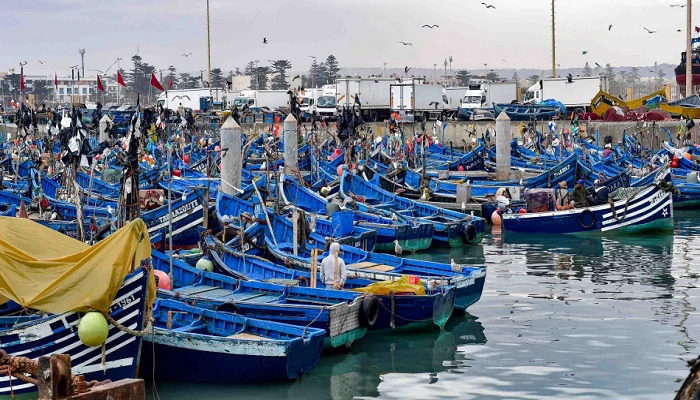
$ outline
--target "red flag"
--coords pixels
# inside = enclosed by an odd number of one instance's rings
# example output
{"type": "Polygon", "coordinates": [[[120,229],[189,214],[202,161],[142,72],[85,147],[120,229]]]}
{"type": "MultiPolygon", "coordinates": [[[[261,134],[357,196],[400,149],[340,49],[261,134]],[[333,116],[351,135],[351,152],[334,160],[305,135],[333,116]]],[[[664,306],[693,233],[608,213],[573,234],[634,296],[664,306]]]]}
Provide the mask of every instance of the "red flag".
{"type": "Polygon", "coordinates": [[[168,90],[170,90],[172,88],[173,82],[172,77],[170,77],[169,80],[168,86],[168,90]]]}
{"type": "Polygon", "coordinates": [[[99,74],[97,76],[97,85],[99,90],[103,92],[105,91],[104,87],[101,81],[99,74]]]}
{"type": "Polygon", "coordinates": [[[150,84],[154,87],[160,90],[160,91],[164,91],[164,89],[153,73],[152,72],[150,84]]]}
{"type": "Polygon", "coordinates": [[[55,77],[54,82],[55,88],[58,89],[58,84],[57,73],[55,73],[55,77]]]}
{"type": "Polygon", "coordinates": [[[120,72],[118,70],[117,72],[117,80],[118,84],[119,84],[125,87],[127,86],[120,72]]]}
{"type": "Polygon", "coordinates": [[[21,67],[20,82],[20,90],[23,91],[24,91],[25,87],[25,83],[23,73],[23,66],[21,67]]]}
{"type": "Polygon", "coordinates": [[[696,33],[700,33],[700,27],[696,26],[695,25],[695,29],[696,33]]]}

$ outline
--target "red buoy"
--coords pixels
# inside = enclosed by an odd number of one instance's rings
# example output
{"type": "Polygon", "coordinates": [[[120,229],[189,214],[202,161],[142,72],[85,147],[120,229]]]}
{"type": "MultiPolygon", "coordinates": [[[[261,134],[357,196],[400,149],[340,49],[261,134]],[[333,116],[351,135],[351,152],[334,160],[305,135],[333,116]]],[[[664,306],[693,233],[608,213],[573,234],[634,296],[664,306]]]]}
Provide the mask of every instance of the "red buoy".
{"type": "Polygon", "coordinates": [[[156,278],[157,282],[157,287],[161,289],[167,290],[171,290],[171,283],[168,274],[163,271],[155,269],[154,270],[154,274],[156,278]]]}

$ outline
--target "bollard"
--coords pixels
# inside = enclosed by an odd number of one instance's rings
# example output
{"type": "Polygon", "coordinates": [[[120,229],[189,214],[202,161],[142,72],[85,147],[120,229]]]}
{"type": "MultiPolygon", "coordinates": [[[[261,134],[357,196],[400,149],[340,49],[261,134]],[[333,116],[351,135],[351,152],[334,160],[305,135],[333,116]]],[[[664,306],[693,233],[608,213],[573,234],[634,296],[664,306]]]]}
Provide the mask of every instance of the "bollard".
{"type": "Polygon", "coordinates": [[[226,150],[222,153],[221,164],[222,190],[227,194],[233,196],[237,195],[241,187],[242,173],[241,127],[230,115],[221,127],[221,148],[226,150]]]}
{"type": "Polygon", "coordinates": [[[496,165],[497,173],[496,180],[505,180],[509,179],[511,165],[510,146],[510,119],[505,112],[503,112],[496,118],[496,165]]]}
{"type": "Polygon", "coordinates": [[[298,149],[297,126],[297,120],[290,114],[285,118],[283,125],[284,155],[284,174],[290,174],[298,170],[298,149]]]}

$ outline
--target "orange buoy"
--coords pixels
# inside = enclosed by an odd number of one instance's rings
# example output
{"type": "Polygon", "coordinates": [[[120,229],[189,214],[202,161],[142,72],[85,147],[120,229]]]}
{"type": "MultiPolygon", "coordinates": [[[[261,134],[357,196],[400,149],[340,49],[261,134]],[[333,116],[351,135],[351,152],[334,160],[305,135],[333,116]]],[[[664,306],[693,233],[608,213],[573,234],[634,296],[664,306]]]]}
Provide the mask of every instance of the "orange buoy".
{"type": "Polygon", "coordinates": [[[462,172],[463,171],[465,170],[463,166],[461,165],[458,166],[458,171],[462,172]]]}
{"type": "Polygon", "coordinates": [[[167,290],[171,290],[171,283],[168,274],[163,271],[155,269],[154,270],[154,274],[156,278],[157,282],[157,287],[161,289],[167,290]]]}
{"type": "Polygon", "coordinates": [[[491,216],[491,220],[492,224],[496,226],[500,226],[502,221],[501,218],[500,213],[499,215],[498,211],[494,211],[491,216]]]}
{"type": "Polygon", "coordinates": [[[342,172],[343,172],[342,166],[338,166],[337,170],[337,174],[339,177],[342,176],[342,172]]]}
{"type": "Polygon", "coordinates": [[[682,154],[684,155],[682,156],[688,160],[691,160],[692,159],[691,154],[686,152],[687,153],[682,154]]]}

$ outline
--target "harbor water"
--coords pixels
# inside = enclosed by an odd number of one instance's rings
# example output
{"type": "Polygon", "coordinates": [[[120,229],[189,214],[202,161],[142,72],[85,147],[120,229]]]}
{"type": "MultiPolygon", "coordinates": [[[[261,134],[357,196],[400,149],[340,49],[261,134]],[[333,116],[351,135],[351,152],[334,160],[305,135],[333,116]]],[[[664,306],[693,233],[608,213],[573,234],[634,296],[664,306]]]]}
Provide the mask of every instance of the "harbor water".
{"type": "Polygon", "coordinates": [[[300,380],[289,383],[240,386],[218,386],[163,382],[147,386],[148,395],[165,399],[339,399],[362,398],[404,399],[538,399],[542,398],[613,399],[671,399],[689,372],[684,361],[699,355],[700,319],[697,312],[700,278],[700,216],[692,212],[675,212],[674,234],[638,236],[516,236],[487,233],[481,246],[432,250],[411,257],[449,263],[452,258],[458,263],[485,266],[488,274],[483,296],[466,314],[453,316],[444,331],[430,330],[371,334],[354,344],[348,352],[323,355],[319,365],[300,380]]]}

